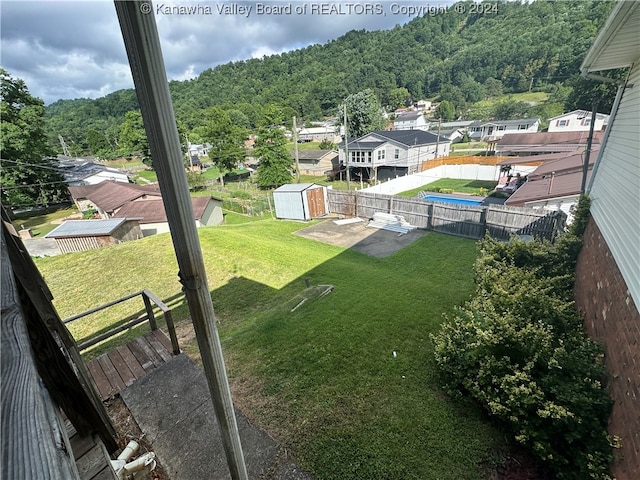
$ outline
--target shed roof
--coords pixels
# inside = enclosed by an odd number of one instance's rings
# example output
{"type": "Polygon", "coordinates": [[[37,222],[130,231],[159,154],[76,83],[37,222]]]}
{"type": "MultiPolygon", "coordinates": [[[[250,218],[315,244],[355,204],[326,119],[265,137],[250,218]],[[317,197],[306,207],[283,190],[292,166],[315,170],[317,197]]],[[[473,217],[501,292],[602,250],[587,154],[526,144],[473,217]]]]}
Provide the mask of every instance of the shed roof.
{"type": "Polygon", "coordinates": [[[311,187],[316,186],[316,184],[310,183],[301,183],[299,184],[286,184],[281,186],[277,188],[274,192],[301,192],[310,188],[311,187]]]}
{"type": "Polygon", "coordinates": [[[67,220],[46,235],[45,238],[57,238],[80,237],[107,236],[109,235],[122,224],[131,219],[123,218],[99,220],[67,220]]]}

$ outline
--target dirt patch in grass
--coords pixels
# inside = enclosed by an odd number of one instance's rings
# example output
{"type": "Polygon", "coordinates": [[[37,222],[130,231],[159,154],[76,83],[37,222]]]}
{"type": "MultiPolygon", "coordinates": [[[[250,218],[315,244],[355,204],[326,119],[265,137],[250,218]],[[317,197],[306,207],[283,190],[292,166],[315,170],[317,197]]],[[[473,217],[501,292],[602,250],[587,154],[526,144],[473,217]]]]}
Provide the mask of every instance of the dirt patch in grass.
{"type": "Polygon", "coordinates": [[[428,233],[419,229],[405,234],[379,229],[367,227],[368,221],[339,225],[332,220],[327,220],[318,224],[296,231],[295,235],[329,244],[350,248],[365,254],[380,258],[390,256],[428,233]]]}

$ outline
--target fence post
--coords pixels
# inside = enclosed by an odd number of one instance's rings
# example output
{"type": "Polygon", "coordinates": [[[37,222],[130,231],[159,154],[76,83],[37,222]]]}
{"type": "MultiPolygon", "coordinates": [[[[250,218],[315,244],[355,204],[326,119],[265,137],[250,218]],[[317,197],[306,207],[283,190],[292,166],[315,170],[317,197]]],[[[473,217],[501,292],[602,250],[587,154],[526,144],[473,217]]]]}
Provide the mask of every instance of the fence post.
{"type": "Polygon", "coordinates": [[[157,325],[156,323],[152,305],[150,300],[144,291],[143,290],[142,295],[145,306],[145,308],[150,326],[152,331],[158,330],[157,329],[157,325]]]}
{"type": "Polygon", "coordinates": [[[433,210],[434,204],[430,203],[426,205],[428,205],[427,212],[427,230],[433,230],[433,210]]]}
{"type": "Polygon", "coordinates": [[[393,214],[393,206],[394,196],[390,196],[389,209],[389,214],[393,214]]]}
{"type": "Polygon", "coordinates": [[[488,209],[491,208],[487,206],[482,209],[480,220],[481,227],[481,231],[482,233],[480,237],[480,238],[484,238],[486,236],[487,228],[487,217],[488,209]]]}

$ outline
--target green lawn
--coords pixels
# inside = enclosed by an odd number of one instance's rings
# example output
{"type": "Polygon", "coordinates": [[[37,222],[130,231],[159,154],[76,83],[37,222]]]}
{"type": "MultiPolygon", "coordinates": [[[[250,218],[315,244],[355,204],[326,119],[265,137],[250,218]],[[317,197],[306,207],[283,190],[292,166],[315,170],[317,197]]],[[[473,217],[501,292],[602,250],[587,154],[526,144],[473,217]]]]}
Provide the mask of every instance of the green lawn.
{"type": "Polygon", "coordinates": [[[398,196],[410,198],[415,196],[421,191],[438,191],[442,189],[446,189],[451,190],[456,193],[461,193],[475,195],[486,195],[492,191],[495,187],[497,182],[492,181],[471,180],[444,178],[414,189],[399,193],[398,196]],[[486,192],[481,191],[485,188],[486,192]]]}
{"type": "Polygon", "coordinates": [[[75,207],[70,207],[57,210],[51,213],[27,217],[19,217],[12,222],[17,230],[24,228],[28,229],[32,229],[32,235],[37,238],[41,238],[50,232],[60,224],[51,222],[59,221],[71,215],[79,213],[75,207]]]}
{"type": "MultiPolygon", "coordinates": [[[[253,422],[266,428],[316,479],[487,479],[485,464],[492,449],[501,447],[501,435],[470,405],[452,403],[440,390],[429,335],[438,329],[443,314],[470,297],[474,289],[471,267],[477,255],[474,241],[431,233],[392,256],[380,259],[292,235],[304,225],[295,222],[267,221],[203,228],[199,231],[220,332],[235,400],[253,422]],[[292,313],[291,309],[306,295],[305,278],[315,285],[334,284],[333,292],[322,298],[313,297],[292,313]]],[[[164,234],[97,250],[35,260],[55,296],[55,304],[62,318],[146,287],[164,299],[180,294],[175,257],[169,236],[164,234]]],[[[89,328],[99,328],[109,317],[104,315],[93,326],[69,324],[76,335],[84,335],[89,328]]],[[[186,321],[184,306],[174,311],[179,324],[186,321]]],[[[193,345],[182,346],[192,352],[193,345]]]]}

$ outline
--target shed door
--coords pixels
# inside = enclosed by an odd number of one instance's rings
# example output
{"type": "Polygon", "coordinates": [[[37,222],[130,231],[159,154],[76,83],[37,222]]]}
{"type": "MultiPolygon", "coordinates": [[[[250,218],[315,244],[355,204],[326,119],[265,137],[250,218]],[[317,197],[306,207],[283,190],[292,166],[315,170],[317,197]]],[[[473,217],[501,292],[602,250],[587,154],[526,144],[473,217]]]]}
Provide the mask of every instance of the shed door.
{"type": "Polygon", "coordinates": [[[307,190],[307,198],[309,209],[309,214],[311,218],[317,218],[326,215],[326,211],[324,199],[323,188],[315,188],[313,189],[307,190]]]}

